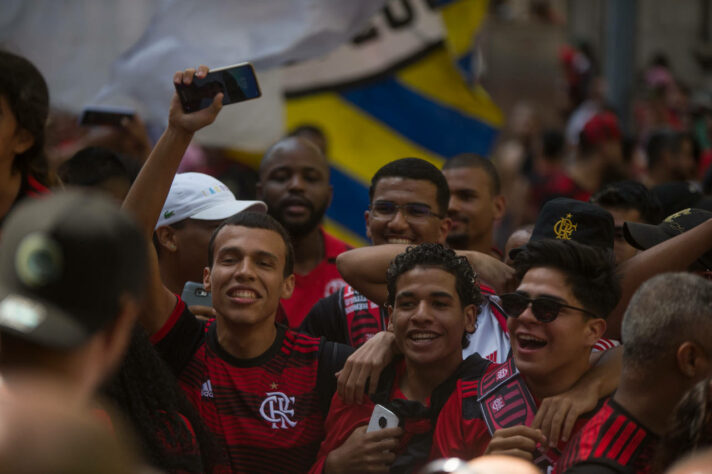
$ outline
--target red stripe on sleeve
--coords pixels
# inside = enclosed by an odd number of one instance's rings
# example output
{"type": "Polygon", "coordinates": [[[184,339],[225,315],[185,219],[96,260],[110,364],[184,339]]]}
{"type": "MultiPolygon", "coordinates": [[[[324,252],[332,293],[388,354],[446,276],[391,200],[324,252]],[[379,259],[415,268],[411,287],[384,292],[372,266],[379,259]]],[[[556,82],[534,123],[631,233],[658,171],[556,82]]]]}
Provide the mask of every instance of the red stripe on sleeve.
{"type": "Polygon", "coordinates": [[[185,310],[186,306],[183,300],[177,295],[177,302],[170,316],[164,324],[162,328],[150,337],[150,342],[155,345],[163,339],[170,331],[173,328],[183,312],[185,310]]]}

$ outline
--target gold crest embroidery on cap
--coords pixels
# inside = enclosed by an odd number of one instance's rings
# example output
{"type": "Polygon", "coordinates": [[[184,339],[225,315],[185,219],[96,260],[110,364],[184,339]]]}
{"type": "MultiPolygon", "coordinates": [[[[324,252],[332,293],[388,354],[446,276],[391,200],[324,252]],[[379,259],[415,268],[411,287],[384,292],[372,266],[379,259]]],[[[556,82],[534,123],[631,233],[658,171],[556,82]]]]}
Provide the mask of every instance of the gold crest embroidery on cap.
{"type": "Polygon", "coordinates": [[[571,220],[572,215],[569,213],[564,217],[563,217],[556,222],[554,226],[554,232],[557,239],[566,240],[571,240],[572,233],[577,230],[577,224],[573,224],[571,220]]]}
{"type": "Polygon", "coordinates": [[[691,209],[687,208],[679,211],[671,215],[664,219],[664,222],[668,223],[680,233],[685,232],[685,229],[675,220],[682,216],[691,214],[691,209]]]}

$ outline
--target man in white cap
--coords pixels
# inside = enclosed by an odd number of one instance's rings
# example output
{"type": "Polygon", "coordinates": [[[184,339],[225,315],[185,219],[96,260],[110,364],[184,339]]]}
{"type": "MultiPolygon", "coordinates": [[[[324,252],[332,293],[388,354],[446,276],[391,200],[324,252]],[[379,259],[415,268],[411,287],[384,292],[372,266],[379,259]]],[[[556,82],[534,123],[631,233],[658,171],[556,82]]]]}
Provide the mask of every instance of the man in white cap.
{"type": "Polygon", "coordinates": [[[161,278],[165,286],[176,294],[181,294],[186,281],[202,282],[204,269],[207,265],[206,257],[211,235],[222,221],[243,211],[266,212],[268,207],[261,201],[238,201],[227,186],[220,181],[206,174],[191,172],[176,175],[154,230],[153,242],[157,252],[161,278]]]}

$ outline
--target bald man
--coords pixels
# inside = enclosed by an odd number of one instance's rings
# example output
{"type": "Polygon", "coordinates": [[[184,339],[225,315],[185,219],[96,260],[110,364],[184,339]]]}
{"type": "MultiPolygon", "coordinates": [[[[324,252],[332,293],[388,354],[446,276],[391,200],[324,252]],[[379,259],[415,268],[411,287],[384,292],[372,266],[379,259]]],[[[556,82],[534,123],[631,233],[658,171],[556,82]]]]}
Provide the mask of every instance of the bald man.
{"type": "Polygon", "coordinates": [[[333,189],[329,182],[329,165],[323,153],[313,142],[297,136],[281,139],[266,152],[261,162],[259,172],[258,195],[268,206],[268,211],[289,233],[295,253],[294,272],[296,279],[294,291],[291,298],[281,301],[291,328],[299,327],[309,310],[320,298],[328,296],[345,285],[335,265],[335,260],[338,255],[349,248],[345,243],[326,233],[319,225],[331,201],[333,189]]]}

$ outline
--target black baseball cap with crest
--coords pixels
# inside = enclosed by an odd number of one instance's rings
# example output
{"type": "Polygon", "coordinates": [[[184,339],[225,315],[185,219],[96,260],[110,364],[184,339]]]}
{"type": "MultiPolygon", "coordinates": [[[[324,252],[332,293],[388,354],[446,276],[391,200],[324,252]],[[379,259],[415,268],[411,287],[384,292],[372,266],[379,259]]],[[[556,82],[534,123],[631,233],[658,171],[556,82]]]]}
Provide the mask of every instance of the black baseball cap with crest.
{"type": "MultiPolygon", "coordinates": [[[[612,215],[604,209],[594,204],[564,197],[549,200],[542,206],[533,229],[530,241],[534,241],[546,239],[572,240],[585,245],[612,250],[614,245],[614,221],[612,215]]],[[[527,246],[510,250],[510,257],[512,258],[527,246]]]]}
{"type": "Polygon", "coordinates": [[[132,219],[120,211],[114,203],[103,196],[91,192],[67,191],[22,203],[8,216],[0,233],[0,331],[42,346],[63,349],[77,348],[94,334],[104,328],[118,316],[123,296],[140,297],[145,291],[147,280],[147,242],[132,219]]]}
{"type": "MultiPolygon", "coordinates": [[[[683,233],[712,218],[712,212],[703,209],[687,208],[670,215],[657,225],[629,222],[625,222],[623,228],[625,240],[634,247],[643,250],[647,249],[667,240],[683,233]]],[[[701,266],[700,270],[712,270],[712,251],[710,251],[700,257],[696,262],[701,266]]]]}

